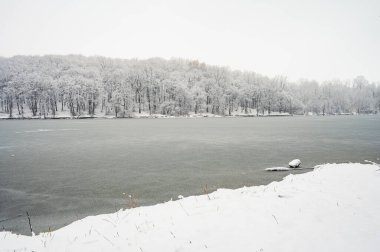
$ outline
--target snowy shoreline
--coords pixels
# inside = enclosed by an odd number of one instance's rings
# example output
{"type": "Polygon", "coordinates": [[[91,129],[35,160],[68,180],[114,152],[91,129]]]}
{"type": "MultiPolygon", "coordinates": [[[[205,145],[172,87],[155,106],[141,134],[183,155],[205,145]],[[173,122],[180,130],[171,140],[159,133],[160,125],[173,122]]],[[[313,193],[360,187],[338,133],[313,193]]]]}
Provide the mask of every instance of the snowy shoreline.
{"type": "Polygon", "coordinates": [[[222,115],[218,115],[210,113],[204,113],[184,115],[180,115],[172,116],[174,115],[153,114],[145,113],[138,114],[140,113],[132,113],[123,117],[121,116],[116,117],[113,115],[90,115],[72,116],[67,114],[52,116],[38,116],[26,115],[24,116],[16,115],[10,118],[8,114],[0,113],[0,120],[44,120],[75,119],[165,119],[188,118],[223,118],[246,117],[273,117],[294,116],[287,113],[283,113],[261,114],[258,115],[254,114],[244,114],[222,115]]]}
{"type": "MultiPolygon", "coordinates": [[[[188,119],[211,118],[250,118],[255,117],[253,118],[270,117],[293,117],[301,116],[301,117],[305,116],[318,117],[323,115],[293,115],[287,113],[283,113],[279,114],[279,113],[268,114],[262,115],[247,114],[225,115],[218,115],[207,113],[202,114],[195,114],[179,116],[175,116],[158,114],[151,114],[153,115],[145,114],[135,114],[130,116],[120,117],[100,115],[90,116],[85,115],[83,116],[54,116],[56,117],[48,116],[44,117],[38,116],[25,116],[23,117],[19,116],[15,116],[9,119],[8,115],[4,116],[0,115],[0,120],[72,120],[95,119],[188,119]]],[[[355,114],[337,114],[335,115],[325,115],[323,116],[355,116],[355,114]]]]}
{"type": "Polygon", "coordinates": [[[265,186],[244,187],[236,190],[224,189],[205,195],[188,197],[152,206],[121,210],[115,213],[86,217],[56,231],[36,235],[32,237],[19,235],[4,231],[0,233],[0,251],[145,251],[309,251],[379,251],[378,239],[380,235],[380,175],[379,166],[375,164],[366,164],[351,163],[347,164],[329,164],[318,166],[312,172],[296,175],[289,175],[280,182],[273,182],[265,186]]]}

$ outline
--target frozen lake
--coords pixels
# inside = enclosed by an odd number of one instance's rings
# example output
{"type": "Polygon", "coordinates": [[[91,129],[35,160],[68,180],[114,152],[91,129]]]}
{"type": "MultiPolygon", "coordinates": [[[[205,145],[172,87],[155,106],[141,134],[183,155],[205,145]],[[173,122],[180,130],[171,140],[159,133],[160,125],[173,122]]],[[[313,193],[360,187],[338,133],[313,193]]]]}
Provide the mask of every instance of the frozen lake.
{"type": "Polygon", "coordinates": [[[48,120],[0,120],[0,228],[28,234],[29,227],[25,216],[15,217],[29,211],[36,232],[53,230],[85,216],[112,212],[128,206],[127,194],[133,194],[138,205],[149,205],[175,199],[180,195],[186,196],[204,193],[207,184],[207,192],[221,187],[234,188],[268,183],[286,176],[290,172],[265,172],[263,168],[286,165],[291,159],[300,158],[304,167],[330,162],[361,162],[366,159],[376,161],[380,156],[380,116],[330,116],[324,117],[217,118],[188,119],[48,120]],[[15,216],[13,220],[2,221],[15,216]]]}

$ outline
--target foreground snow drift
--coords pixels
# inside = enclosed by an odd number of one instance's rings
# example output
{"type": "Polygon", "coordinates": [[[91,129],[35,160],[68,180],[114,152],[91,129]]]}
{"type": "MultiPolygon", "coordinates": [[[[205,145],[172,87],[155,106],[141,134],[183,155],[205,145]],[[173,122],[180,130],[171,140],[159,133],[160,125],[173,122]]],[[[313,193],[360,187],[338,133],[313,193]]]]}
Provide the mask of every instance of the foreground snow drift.
{"type": "Polygon", "coordinates": [[[153,206],[136,208],[115,213],[89,217],[75,222],[70,225],[51,233],[45,233],[32,237],[22,236],[4,232],[0,232],[0,250],[45,251],[201,251],[379,251],[380,223],[380,174],[379,167],[373,164],[329,164],[318,167],[312,172],[299,175],[290,175],[280,182],[274,182],[266,186],[251,187],[234,190],[221,189],[208,195],[189,197],[153,206]]]}

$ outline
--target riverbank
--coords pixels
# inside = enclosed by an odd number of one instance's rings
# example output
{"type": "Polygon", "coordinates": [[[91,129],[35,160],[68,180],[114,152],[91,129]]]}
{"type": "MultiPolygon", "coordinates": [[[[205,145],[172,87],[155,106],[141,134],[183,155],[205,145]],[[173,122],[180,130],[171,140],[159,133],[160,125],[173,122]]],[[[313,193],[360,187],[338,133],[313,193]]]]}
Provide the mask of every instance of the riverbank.
{"type": "Polygon", "coordinates": [[[160,118],[164,119],[185,118],[215,118],[238,117],[263,117],[286,116],[294,116],[288,113],[282,113],[274,112],[270,114],[258,114],[251,113],[247,114],[241,113],[235,113],[231,115],[218,115],[210,113],[202,113],[194,114],[196,113],[191,113],[187,115],[176,115],[150,114],[145,112],[139,113],[129,113],[128,115],[120,116],[100,114],[90,115],[83,115],[73,116],[68,113],[59,113],[53,116],[52,115],[42,116],[32,116],[31,114],[27,114],[22,116],[17,114],[9,118],[9,114],[4,113],[0,113],[0,119],[7,120],[28,120],[51,119],[122,119],[133,118],[137,119],[144,118],[160,118]]]}
{"type": "Polygon", "coordinates": [[[13,234],[9,232],[0,232],[0,251],[170,251],[340,251],[378,251],[378,238],[380,234],[380,174],[379,167],[374,164],[353,164],[330,164],[319,166],[312,172],[296,175],[290,175],[280,182],[274,182],[266,186],[246,187],[234,190],[220,189],[213,193],[205,195],[188,197],[152,206],[121,210],[115,213],[88,217],[53,232],[40,234],[32,237],[13,234]]]}

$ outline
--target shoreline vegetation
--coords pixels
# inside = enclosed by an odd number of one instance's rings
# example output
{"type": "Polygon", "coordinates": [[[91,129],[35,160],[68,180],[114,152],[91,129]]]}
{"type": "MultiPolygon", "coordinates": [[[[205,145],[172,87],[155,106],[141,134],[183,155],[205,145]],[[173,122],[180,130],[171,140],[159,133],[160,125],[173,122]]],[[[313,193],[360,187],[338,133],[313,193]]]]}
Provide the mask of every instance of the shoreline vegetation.
{"type": "MultiPolygon", "coordinates": [[[[117,117],[114,115],[97,114],[89,115],[88,114],[73,116],[67,113],[52,115],[38,115],[34,116],[30,114],[26,115],[14,115],[10,118],[8,114],[0,113],[0,120],[45,120],[49,119],[53,120],[66,119],[166,119],[189,118],[236,118],[259,117],[282,117],[305,116],[354,116],[359,114],[353,113],[349,113],[321,114],[315,114],[311,113],[305,114],[300,114],[278,113],[275,112],[270,114],[260,114],[252,113],[248,114],[240,113],[234,113],[230,115],[217,115],[209,113],[200,113],[196,114],[192,113],[185,115],[168,115],[160,114],[138,113],[131,113],[127,115],[117,117]]],[[[366,115],[376,115],[377,113],[371,114],[363,114],[366,115]]]]}
{"type": "Polygon", "coordinates": [[[202,114],[196,115],[192,115],[174,116],[158,114],[152,115],[130,116],[121,117],[109,116],[74,116],[76,117],[68,116],[59,116],[51,117],[47,116],[43,118],[38,116],[32,117],[14,117],[10,118],[4,117],[0,117],[0,120],[53,120],[68,119],[66,120],[73,119],[128,119],[169,119],[192,118],[225,118],[248,117],[281,117],[294,116],[289,114],[267,115],[258,115],[260,116],[252,115],[236,115],[226,116],[202,114]]]}
{"type": "Polygon", "coordinates": [[[245,187],[237,189],[223,189],[197,196],[183,197],[179,194],[178,199],[151,206],[139,207],[128,206],[114,213],[86,217],[57,230],[30,236],[19,235],[6,231],[0,232],[0,251],[158,251],[326,251],[377,251],[380,220],[379,214],[380,208],[379,165],[368,160],[369,164],[352,163],[336,164],[327,164],[316,166],[313,171],[307,173],[287,176],[281,181],[262,186],[245,187]],[[359,236],[356,230],[362,230],[359,236]],[[321,244],[321,240],[330,242],[321,244]]]}
{"type": "Polygon", "coordinates": [[[140,112],[130,112],[116,115],[114,114],[109,114],[105,113],[100,110],[95,110],[93,114],[89,114],[85,112],[77,115],[73,115],[68,111],[59,111],[54,114],[47,114],[45,115],[41,114],[33,115],[31,111],[27,111],[23,114],[13,113],[12,117],[9,117],[9,114],[0,112],[0,119],[5,119],[10,120],[15,119],[19,120],[28,119],[90,119],[145,119],[153,118],[162,119],[189,118],[216,118],[239,117],[262,117],[285,116],[294,116],[286,112],[280,113],[276,112],[268,113],[258,113],[255,111],[251,111],[251,113],[246,113],[239,109],[232,112],[231,115],[221,115],[210,113],[198,113],[190,112],[186,114],[180,115],[155,113],[155,114],[144,111],[140,112]]]}

